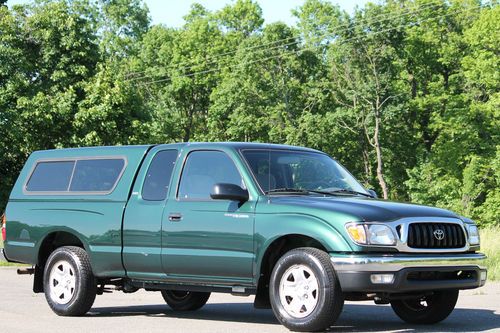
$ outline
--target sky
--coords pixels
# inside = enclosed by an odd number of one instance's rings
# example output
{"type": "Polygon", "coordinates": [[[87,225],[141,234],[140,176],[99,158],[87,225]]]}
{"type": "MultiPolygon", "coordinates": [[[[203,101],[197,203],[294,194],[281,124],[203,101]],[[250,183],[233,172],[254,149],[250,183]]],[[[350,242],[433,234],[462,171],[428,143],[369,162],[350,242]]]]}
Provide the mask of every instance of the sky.
{"type": "MultiPolygon", "coordinates": [[[[144,0],[149,8],[153,24],[157,24],[161,23],[171,27],[180,27],[183,23],[183,17],[187,14],[192,3],[199,3],[209,10],[214,11],[220,9],[226,5],[235,2],[231,0],[199,0],[195,1],[187,0],[144,0]]],[[[282,21],[289,25],[293,25],[295,20],[291,13],[292,9],[300,7],[304,2],[304,0],[257,0],[262,9],[264,18],[266,24],[278,21],[282,21]]],[[[331,2],[338,5],[343,9],[351,13],[356,5],[362,7],[368,0],[332,0],[331,2]]],[[[32,2],[29,0],[8,0],[7,4],[11,6],[15,4],[22,4],[32,2]]]]}

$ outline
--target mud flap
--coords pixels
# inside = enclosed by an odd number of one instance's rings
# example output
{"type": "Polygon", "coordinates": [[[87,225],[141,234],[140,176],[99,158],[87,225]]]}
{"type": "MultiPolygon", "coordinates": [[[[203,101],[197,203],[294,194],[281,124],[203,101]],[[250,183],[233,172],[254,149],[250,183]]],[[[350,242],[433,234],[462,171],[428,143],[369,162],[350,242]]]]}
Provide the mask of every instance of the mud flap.
{"type": "Polygon", "coordinates": [[[36,264],[35,268],[33,286],[33,292],[36,293],[42,293],[44,292],[43,281],[43,268],[42,268],[37,265],[36,264]]]}

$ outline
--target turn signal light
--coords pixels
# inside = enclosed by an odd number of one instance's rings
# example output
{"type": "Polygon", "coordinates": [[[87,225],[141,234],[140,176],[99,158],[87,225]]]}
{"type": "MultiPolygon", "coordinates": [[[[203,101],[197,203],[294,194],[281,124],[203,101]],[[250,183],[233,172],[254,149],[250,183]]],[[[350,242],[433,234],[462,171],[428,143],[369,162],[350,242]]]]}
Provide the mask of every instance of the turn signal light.
{"type": "Polygon", "coordinates": [[[365,229],[363,225],[357,224],[350,224],[346,226],[346,228],[351,238],[356,242],[360,244],[366,244],[367,242],[365,229]]]}
{"type": "Polygon", "coordinates": [[[5,214],[3,214],[1,220],[2,239],[5,243],[6,239],[6,218],[5,214]]]}

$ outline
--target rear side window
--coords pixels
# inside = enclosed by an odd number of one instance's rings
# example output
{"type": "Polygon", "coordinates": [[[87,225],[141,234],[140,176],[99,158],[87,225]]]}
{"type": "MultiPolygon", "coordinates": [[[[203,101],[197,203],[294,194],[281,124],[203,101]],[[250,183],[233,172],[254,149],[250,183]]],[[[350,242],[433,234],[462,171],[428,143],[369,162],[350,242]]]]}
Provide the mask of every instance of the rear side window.
{"type": "Polygon", "coordinates": [[[59,194],[69,194],[76,192],[105,194],[112,191],[124,170],[126,164],[124,158],[95,158],[91,159],[82,159],[58,161],[42,161],[37,163],[26,185],[26,192],[56,192],[59,194]]]}
{"type": "Polygon", "coordinates": [[[26,187],[26,191],[67,191],[68,189],[75,161],[49,161],[45,162],[38,162],[30,177],[26,187]]]}
{"type": "Polygon", "coordinates": [[[157,153],[154,157],[148,169],[142,191],[142,197],[144,200],[155,201],[164,201],[167,195],[172,173],[178,154],[177,150],[165,150],[157,153]]]}
{"type": "Polygon", "coordinates": [[[79,192],[106,192],[111,190],[114,186],[123,169],[125,163],[123,159],[92,159],[88,160],[77,160],[70,188],[70,191],[79,192]]]}

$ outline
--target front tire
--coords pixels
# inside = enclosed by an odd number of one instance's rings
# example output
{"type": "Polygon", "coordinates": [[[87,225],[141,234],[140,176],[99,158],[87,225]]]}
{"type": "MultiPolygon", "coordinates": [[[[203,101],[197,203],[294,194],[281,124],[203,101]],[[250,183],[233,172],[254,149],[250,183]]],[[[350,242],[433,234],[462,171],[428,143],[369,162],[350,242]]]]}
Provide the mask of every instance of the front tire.
{"type": "Polygon", "coordinates": [[[338,280],[328,254],[318,249],[312,248],[298,248],[288,252],[281,257],[276,264],[271,275],[269,288],[271,305],[274,313],[277,318],[284,326],[293,331],[322,331],[333,325],[342,311],[344,299],[338,280]]]}
{"type": "Polygon", "coordinates": [[[57,314],[61,316],[79,316],[83,315],[89,311],[93,304],[97,293],[97,284],[92,272],[89,258],[85,250],[81,248],[72,246],[65,246],[59,248],[52,252],[47,261],[44,271],[44,291],[46,299],[51,309],[57,314]]]}
{"type": "Polygon", "coordinates": [[[459,292],[458,290],[444,290],[442,291],[436,291],[431,295],[420,299],[404,300],[397,300],[391,301],[391,306],[395,313],[404,321],[413,324],[435,324],[447,318],[454,309],[458,298],[459,292]]]}
{"type": "Polygon", "coordinates": [[[207,302],[210,296],[210,292],[192,292],[188,291],[166,290],[162,290],[161,293],[165,301],[173,310],[180,311],[192,311],[197,310],[204,306],[207,302]]]}

